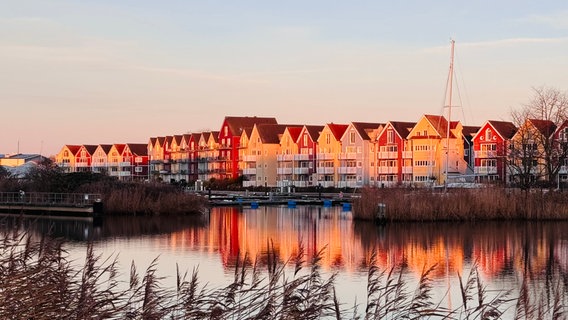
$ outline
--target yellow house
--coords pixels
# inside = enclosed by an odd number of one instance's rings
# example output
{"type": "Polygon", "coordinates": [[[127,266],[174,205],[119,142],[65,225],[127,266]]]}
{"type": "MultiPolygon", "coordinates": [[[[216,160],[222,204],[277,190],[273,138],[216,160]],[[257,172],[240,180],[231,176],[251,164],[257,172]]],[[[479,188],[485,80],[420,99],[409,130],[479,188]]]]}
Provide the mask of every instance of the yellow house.
{"type": "Polygon", "coordinates": [[[299,187],[307,187],[307,180],[300,181],[299,173],[300,175],[299,165],[297,169],[296,166],[300,160],[298,140],[299,135],[302,130],[302,126],[287,126],[283,133],[280,140],[280,148],[277,157],[277,185],[280,187],[286,187],[292,185],[299,187]]]}
{"type": "Polygon", "coordinates": [[[55,157],[57,165],[62,168],[64,172],[75,172],[77,160],[77,154],[81,147],[80,145],[64,145],[60,151],[55,157]]]}
{"type": "Polygon", "coordinates": [[[348,126],[347,124],[339,124],[329,123],[324,126],[318,139],[317,170],[318,183],[323,187],[337,187],[339,183],[339,165],[340,167],[339,156],[342,151],[341,139],[348,126]]]}
{"type": "Polygon", "coordinates": [[[254,186],[277,187],[277,155],[280,149],[280,139],[285,130],[288,125],[268,124],[255,124],[251,132],[247,145],[245,154],[249,157],[247,163],[247,172],[243,171],[248,186],[254,186]]]}
{"type": "Polygon", "coordinates": [[[416,124],[409,134],[407,138],[411,142],[413,154],[412,165],[413,163],[413,182],[420,185],[440,185],[452,182],[460,176],[464,175],[467,169],[467,164],[464,158],[464,149],[462,137],[462,131],[463,127],[459,121],[450,122],[448,129],[448,122],[443,116],[435,115],[424,115],[416,124]]]}

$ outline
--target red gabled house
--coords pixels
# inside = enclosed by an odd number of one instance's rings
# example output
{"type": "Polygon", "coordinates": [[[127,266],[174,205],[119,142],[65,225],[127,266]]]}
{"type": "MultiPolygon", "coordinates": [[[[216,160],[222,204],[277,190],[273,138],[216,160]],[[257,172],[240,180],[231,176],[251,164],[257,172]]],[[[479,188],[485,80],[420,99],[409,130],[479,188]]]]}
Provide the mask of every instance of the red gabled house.
{"type": "Polygon", "coordinates": [[[385,186],[396,185],[404,183],[412,183],[412,143],[406,138],[411,130],[416,126],[416,122],[411,122],[389,121],[377,137],[377,155],[376,159],[377,169],[377,180],[380,186],[385,186]]]}
{"type": "Polygon", "coordinates": [[[516,126],[512,122],[489,120],[484,123],[473,137],[474,163],[474,173],[478,182],[488,182],[497,181],[506,182],[506,164],[509,144],[511,139],[515,134],[517,130],[516,126]]]}
{"type": "Polygon", "coordinates": [[[128,177],[132,180],[144,180],[148,179],[148,167],[149,163],[148,158],[148,152],[146,144],[133,143],[127,143],[123,151],[122,156],[124,164],[129,163],[129,166],[123,166],[122,170],[129,173],[128,177]]]}
{"type": "Polygon", "coordinates": [[[220,171],[218,176],[222,179],[227,178],[237,178],[239,175],[239,152],[240,138],[242,133],[245,128],[251,128],[256,124],[277,124],[276,119],[272,117],[268,118],[262,117],[241,117],[227,116],[224,120],[218,135],[219,151],[218,167],[220,171]]]}

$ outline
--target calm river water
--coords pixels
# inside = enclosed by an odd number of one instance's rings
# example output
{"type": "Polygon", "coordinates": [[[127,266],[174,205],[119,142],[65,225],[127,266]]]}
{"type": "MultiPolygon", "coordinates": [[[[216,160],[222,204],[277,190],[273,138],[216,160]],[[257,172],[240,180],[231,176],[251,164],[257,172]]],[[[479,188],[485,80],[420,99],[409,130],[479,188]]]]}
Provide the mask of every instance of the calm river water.
{"type": "Polygon", "coordinates": [[[348,306],[358,303],[364,308],[369,260],[374,249],[377,254],[377,263],[382,271],[403,264],[406,268],[403,275],[413,291],[424,267],[436,266],[434,274],[434,300],[450,307],[461,303],[458,274],[465,278],[475,264],[488,293],[512,289],[515,298],[524,279],[542,287],[552,277],[568,285],[568,222],[538,222],[420,223],[388,224],[383,226],[352,220],[350,212],[338,207],[299,206],[295,208],[282,207],[261,207],[257,209],[230,207],[215,207],[203,219],[187,218],[107,218],[100,227],[81,222],[55,222],[41,221],[35,224],[35,230],[40,233],[51,229],[54,234],[68,238],[67,247],[73,259],[82,263],[88,239],[95,241],[95,250],[104,257],[116,256],[126,278],[132,261],[136,264],[138,270],[143,271],[153,259],[158,258],[158,275],[164,276],[163,286],[175,286],[176,263],[183,272],[198,267],[201,283],[213,287],[228,285],[233,279],[234,266],[246,251],[251,257],[262,256],[271,243],[283,259],[296,253],[301,243],[309,255],[323,249],[322,269],[328,274],[337,273],[336,289],[341,302],[348,306]]]}

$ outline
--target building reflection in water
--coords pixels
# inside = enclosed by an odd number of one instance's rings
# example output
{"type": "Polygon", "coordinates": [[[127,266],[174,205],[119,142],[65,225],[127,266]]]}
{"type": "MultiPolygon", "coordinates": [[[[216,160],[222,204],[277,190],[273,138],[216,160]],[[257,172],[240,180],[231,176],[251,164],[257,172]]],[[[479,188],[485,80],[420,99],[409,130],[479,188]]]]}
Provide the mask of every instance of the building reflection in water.
{"type": "Polygon", "coordinates": [[[567,268],[568,222],[540,223],[508,222],[458,223],[393,223],[381,226],[366,222],[351,220],[351,212],[345,212],[336,207],[329,208],[305,206],[296,208],[278,207],[263,207],[256,209],[233,207],[212,208],[209,218],[209,226],[204,228],[188,228],[170,233],[167,245],[172,248],[217,251],[225,268],[230,270],[246,251],[250,257],[263,256],[271,244],[283,260],[297,254],[301,242],[309,257],[325,247],[321,262],[324,270],[339,270],[343,272],[366,272],[372,251],[376,249],[379,267],[386,269],[403,264],[418,276],[425,266],[436,265],[435,276],[440,278],[465,273],[464,267],[476,263],[481,275],[488,279],[501,275],[523,274],[528,271],[535,275],[544,272],[552,265],[559,266],[565,273],[567,268]]]}

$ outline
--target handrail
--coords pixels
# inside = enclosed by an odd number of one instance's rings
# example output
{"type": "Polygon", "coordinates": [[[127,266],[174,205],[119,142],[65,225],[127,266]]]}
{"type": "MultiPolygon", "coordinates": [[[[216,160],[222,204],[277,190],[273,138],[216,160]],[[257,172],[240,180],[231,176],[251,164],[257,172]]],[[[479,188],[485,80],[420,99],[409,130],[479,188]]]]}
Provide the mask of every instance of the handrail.
{"type": "Polygon", "coordinates": [[[101,194],[75,193],[52,193],[30,192],[18,191],[20,192],[0,192],[0,204],[18,204],[37,205],[60,206],[86,206],[91,205],[95,202],[101,201],[101,194]]]}

